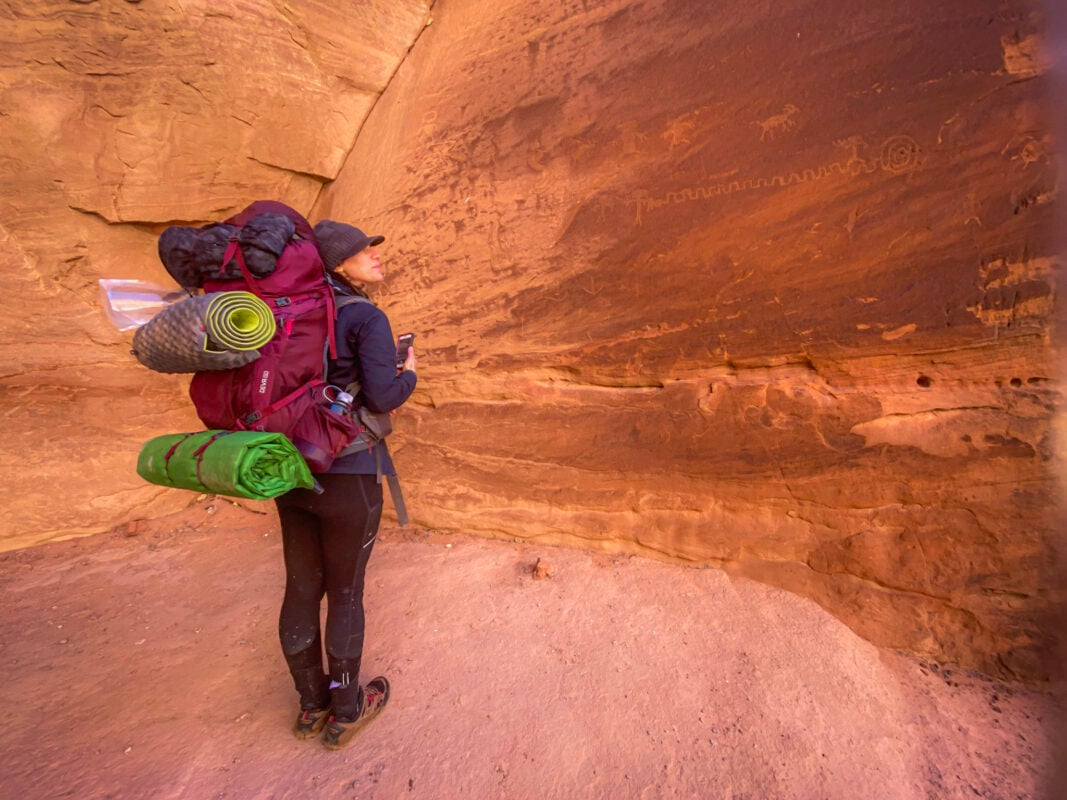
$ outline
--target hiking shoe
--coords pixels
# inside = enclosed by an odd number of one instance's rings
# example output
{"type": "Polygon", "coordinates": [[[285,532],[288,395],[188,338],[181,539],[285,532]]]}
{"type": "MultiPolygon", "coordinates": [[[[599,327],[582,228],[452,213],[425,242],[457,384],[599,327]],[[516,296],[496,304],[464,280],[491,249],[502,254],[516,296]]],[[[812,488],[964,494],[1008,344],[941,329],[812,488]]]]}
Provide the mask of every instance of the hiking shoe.
{"type": "Polygon", "coordinates": [[[323,738],[325,747],[332,750],[340,749],[349,743],[353,737],[382,711],[388,701],[390,690],[389,682],[384,676],[378,676],[370,681],[363,690],[363,700],[361,712],[356,720],[349,722],[339,721],[331,715],[326,725],[323,738]]]}
{"type": "Polygon", "coordinates": [[[293,732],[296,738],[304,740],[315,737],[325,726],[330,716],[330,708],[321,709],[301,709],[293,728],[293,732]]]}

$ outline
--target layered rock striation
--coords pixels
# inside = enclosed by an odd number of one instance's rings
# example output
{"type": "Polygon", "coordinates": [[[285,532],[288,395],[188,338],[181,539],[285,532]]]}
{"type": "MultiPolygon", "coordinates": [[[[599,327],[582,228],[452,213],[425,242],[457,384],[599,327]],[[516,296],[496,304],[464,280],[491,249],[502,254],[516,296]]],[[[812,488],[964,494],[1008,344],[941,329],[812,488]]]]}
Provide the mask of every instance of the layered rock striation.
{"type": "Polygon", "coordinates": [[[773,583],[813,598],[874,641],[1007,674],[1045,675],[1050,663],[1048,615],[1058,599],[1054,561],[1052,413],[1057,395],[1050,337],[1057,258],[1050,233],[1056,184],[1037,9],[1025,3],[880,4],[609,2],[446,2],[370,116],[344,169],[315,206],[315,215],[351,219],[386,236],[391,279],[381,299],[398,327],[419,331],[423,368],[416,404],[402,419],[399,456],[420,524],[690,560],[773,583]]]}

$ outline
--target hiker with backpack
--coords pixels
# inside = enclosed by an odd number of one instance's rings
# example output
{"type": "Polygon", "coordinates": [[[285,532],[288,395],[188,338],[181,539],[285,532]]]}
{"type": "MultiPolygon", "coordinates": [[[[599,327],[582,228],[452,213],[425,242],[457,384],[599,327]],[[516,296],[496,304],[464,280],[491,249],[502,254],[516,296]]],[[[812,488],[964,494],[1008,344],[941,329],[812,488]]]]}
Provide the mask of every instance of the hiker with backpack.
{"type": "MultiPolygon", "coordinates": [[[[322,731],[325,747],[335,750],[346,745],[359,730],[380,713],[388,700],[390,688],[385,676],[376,677],[361,688],[359,680],[365,625],[363,595],[365,572],[381,519],[383,500],[381,478],[396,475],[384,441],[355,452],[342,451],[325,472],[317,474],[322,493],[297,488],[276,498],[282,533],[287,582],[279,620],[281,645],[300,698],[300,710],[293,730],[298,739],[312,738],[322,731]],[[325,638],[328,672],[323,672],[320,603],[325,594],[328,603],[325,638]]],[[[407,400],[416,386],[416,357],[409,347],[401,368],[397,368],[397,346],[386,314],[369,300],[363,287],[384,280],[377,248],[385,237],[369,236],[351,225],[325,220],[314,227],[314,236],[334,292],[337,311],[335,323],[336,355],[328,361],[327,383],[340,388],[351,387],[357,403],[377,414],[391,413],[407,400]]]]}
{"type": "Polygon", "coordinates": [[[391,429],[390,416],[414,391],[416,359],[410,346],[400,354],[386,315],[369,300],[363,286],[384,280],[376,247],[384,240],[346,224],[325,220],[313,228],[298,211],[278,201],[260,199],[226,220],[198,227],[170,226],[161,233],[157,248],[165,269],[191,297],[174,304],[174,314],[141,337],[134,353],[143,364],[158,371],[194,371],[188,392],[206,432],[176,435],[149,450],[141,476],[164,485],[275,498],[281,523],[287,582],[278,625],[282,649],[301,700],[294,732],[302,740],[323,732],[325,747],[339,749],[382,710],[389,697],[389,680],[378,676],[362,688],[358,682],[364,635],[363,581],[382,513],[382,479],[387,479],[400,523],[406,525],[406,513],[384,437],[391,429]],[[235,340],[228,350],[217,338],[221,329],[211,310],[236,298],[245,305],[220,319],[235,340]],[[249,452],[232,444],[246,434],[281,434],[283,442],[262,441],[249,452]],[[322,597],[328,598],[325,643],[328,670],[324,672],[319,616],[322,597]],[[241,337],[266,325],[254,348],[241,337]]]}

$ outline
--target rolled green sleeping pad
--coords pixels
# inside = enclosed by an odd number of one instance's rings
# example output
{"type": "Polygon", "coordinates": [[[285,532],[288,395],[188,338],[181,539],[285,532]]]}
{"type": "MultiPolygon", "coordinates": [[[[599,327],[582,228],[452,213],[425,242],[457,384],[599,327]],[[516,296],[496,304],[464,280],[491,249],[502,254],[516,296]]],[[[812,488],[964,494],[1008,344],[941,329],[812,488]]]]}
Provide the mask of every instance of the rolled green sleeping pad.
{"type": "Polygon", "coordinates": [[[142,478],[154,484],[199,492],[255,499],[270,499],[295,488],[314,488],[315,481],[304,459],[287,437],[280,433],[249,431],[214,431],[158,436],[144,444],[138,458],[137,471],[142,478]]]}
{"type": "Polygon", "coordinates": [[[270,341],[276,330],[275,318],[269,306],[252,292],[232,291],[203,295],[210,298],[205,311],[205,327],[208,338],[204,348],[212,347],[234,351],[246,351],[255,350],[270,341]]]}
{"type": "Polygon", "coordinates": [[[258,348],[271,341],[277,328],[270,307],[253,293],[242,291],[232,291],[192,296],[166,308],[137,330],[133,340],[133,353],[142,364],[155,371],[167,373],[181,373],[236,368],[259,358],[258,348]]]}

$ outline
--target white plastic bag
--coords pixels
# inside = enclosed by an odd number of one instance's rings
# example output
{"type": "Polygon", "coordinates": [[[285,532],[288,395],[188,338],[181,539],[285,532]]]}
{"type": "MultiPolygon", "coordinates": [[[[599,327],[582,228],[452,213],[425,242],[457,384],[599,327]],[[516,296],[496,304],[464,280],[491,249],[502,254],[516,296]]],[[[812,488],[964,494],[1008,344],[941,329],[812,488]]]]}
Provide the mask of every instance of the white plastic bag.
{"type": "Polygon", "coordinates": [[[145,324],[162,310],[190,296],[185,290],[162,287],[153,283],[139,280],[123,279],[99,279],[104,309],[115,326],[121,331],[137,328],[145,324]]]}

